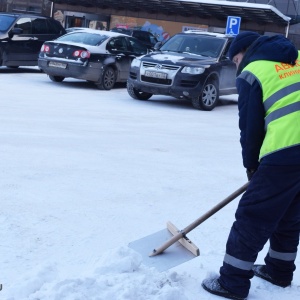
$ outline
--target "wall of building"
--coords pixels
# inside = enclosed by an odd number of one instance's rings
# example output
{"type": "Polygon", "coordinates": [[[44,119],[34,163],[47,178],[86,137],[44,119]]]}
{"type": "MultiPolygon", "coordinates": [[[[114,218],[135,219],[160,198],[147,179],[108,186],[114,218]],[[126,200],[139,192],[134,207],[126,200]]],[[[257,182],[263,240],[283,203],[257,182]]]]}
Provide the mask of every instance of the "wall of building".
{"type": "MultiPolygon", "coordinates": [[[[102,21],[106,23],[109,30],[110,26],[110,20],[111,16],[118,16],[126,18],[134,18],[138,20],[157,20],[157,24],[168,21],[177,23],[181,26],[207,26],[207,31],[215,31],[222,32],[225,28],[226,25],[224,21],[216,19],[207,19],[196,17],[187,17],[175,15],[166,15],[161,13],[137,12],[124,10],[110,9],[111,8],[102,9],[94,7],[87,7],[62,4],[54,4],[52,9],[52,2],[49,0],[0,0],[0,8],[2,11],[29,12],[48,16],[52,15],[60,19],[65,17],[67,12],[79,14],[91,14],[99,16],[94,21],[102,21]]],[[[283,13],[291,17],[296,22],[297,18],[299,18],[300,4],[300,0],[270,0],[248,0],[249,3],[271,4],[283,13]]],[[[269,32],[282,34],[286,34],[286,29],[273,23],[263,25],[250,22],[242,21],[240,30],[253,30],[263,34],[269,32]]],[[[289,37],[296,45],[300,50],[300,29],[298,24],[290,26],[289,37]]],[[[245,0],[233,0],[236,2],[245,2],[245,0]]]]}
{"type": "Polygon", "coordinates": [[[291,23],[299,22],[300,6],[300,0],[246,0],[228,0],[226,1],[233,2],[244,2],[260,4],[266,4],[274,6],[277,9],[283,14],[292,18],[291,23]]]}
{"type": "MultiPolygon", "coordinates": [[[[137,12],[124,10],[120,11],[120,10],[108,8],[104,9],[97,8],[91,7],[86,7],[62,4],[54,4],[54,11],[58,10],[67,11],[74,11],[91,13],[92,12],[97,14],[114,15],[147,19],[153,19],[184,23],[198,24],[202,25],[206,25],[210,28],[226,28],[226,21],[211,18],[207,19],[201,18],[196,16],[192,17],[188,17],[175,15],[167,15],[160,13],[150,13],[145,11],[141,11],[137,12]]],[[[271,23],[263,25],[250,22],[241,22],[241,30],[253,30],[262,33],[266,32],[285,33],[285,28],[276,24],[271,23]]]]}
{"type": "Polygon", "coordinates": [[[0,0],[0,9],[1,11],[10,12],[16,12],[31,13],[41,15],[49,16],[51,15],[51,11],[52,3],[50,0],[0,0]]]}

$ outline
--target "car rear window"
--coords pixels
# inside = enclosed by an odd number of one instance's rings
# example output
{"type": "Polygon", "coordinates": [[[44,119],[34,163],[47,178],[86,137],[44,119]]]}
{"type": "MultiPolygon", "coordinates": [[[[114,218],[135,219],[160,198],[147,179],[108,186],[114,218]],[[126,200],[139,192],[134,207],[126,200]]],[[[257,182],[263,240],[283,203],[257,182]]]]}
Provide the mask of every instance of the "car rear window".
{"type": "Polygon", "coordinates": [[[76,32],[76,31],[65,35],[57,39],[57,40],[65,42],[70,42],[79,43],[87,45],[95,46],[99,45],[105,41],[108,37],[108,36],[100,34],[97,34],[85,32],[76,32]]]}
{"type": "Polygon", "coordinates": [[[15,20],[17,18],[10,16],[1,15],[0,18],[0,31],[7,31],[15,20]]]}
{"type": "Polygon", "coordinates": [[[149,35],[145,32],[141,31],[137,31],[135,32],[134,32],[133,36],[137,38],[142,41],[146,42],[150,42],[150,40],[149,35]]]}

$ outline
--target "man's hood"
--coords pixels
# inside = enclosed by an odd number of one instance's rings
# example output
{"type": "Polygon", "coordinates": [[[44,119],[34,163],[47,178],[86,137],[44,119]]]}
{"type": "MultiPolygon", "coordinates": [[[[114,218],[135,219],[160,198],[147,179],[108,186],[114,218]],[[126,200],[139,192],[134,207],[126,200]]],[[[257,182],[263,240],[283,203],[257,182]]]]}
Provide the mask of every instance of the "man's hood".
{"type": "Polygon", "coordinates": [[[250,63],[259,60],[263,60],[279,62],[290,64],[294,65],[298,56],[298,52],[296,48],[293,43],[283,36],[281,35],[270,36],[262,36],[257,39],[248,49],[245,54],[243,59],[238,69],[237,75],[239,75],[244,68],[250,63]]]}

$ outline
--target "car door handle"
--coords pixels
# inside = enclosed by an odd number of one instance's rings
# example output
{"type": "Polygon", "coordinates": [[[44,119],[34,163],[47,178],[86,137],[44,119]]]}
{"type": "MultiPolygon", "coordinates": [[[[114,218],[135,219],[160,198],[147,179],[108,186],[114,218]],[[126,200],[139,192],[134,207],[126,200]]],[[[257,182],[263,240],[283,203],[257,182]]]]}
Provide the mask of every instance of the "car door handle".
{"type": "Polygon", "coordinates": [[[36,37],[32,37],[28,40],[38,40],[38,38],[36,37]]]}

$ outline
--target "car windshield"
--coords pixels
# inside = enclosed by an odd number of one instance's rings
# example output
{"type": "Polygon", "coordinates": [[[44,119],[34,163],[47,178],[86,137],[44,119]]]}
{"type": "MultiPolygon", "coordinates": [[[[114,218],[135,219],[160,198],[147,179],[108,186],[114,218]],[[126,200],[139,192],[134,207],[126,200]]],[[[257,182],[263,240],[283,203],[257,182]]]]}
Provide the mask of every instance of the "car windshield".
{"type": "Polygon", "coordinates": [[[187,53],[209,57],[215,58],[219,56],[225,43],[225,39],[215,37],[200,35],[187,35],[181,34],[174,36],[165,43],[160,49],[162,51],[169,51],[183,53],[187,53]]]}
{"type": "Polygon", "coordinates": [[[7,29],[9,29],[13,22],[14,22],[15,18],[16,17],[10,16],[1,15],[0,18],[0,31],[7,31],[7,29]]]}
{"type": "Polygon", "coordinates": [[[80,32],[76,31],[65,35],[57,39],[57,41],[70,42],[79,43],[87,45],[95,46],[99,45],[105,41],[109,37],[106,35],[93,33],[85,32],[80,32]]]}

